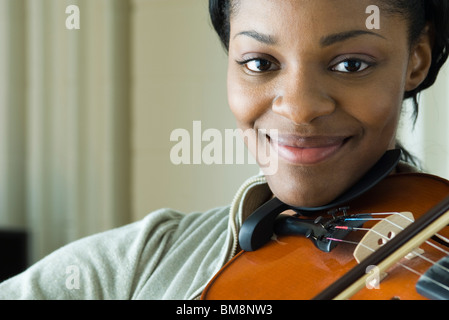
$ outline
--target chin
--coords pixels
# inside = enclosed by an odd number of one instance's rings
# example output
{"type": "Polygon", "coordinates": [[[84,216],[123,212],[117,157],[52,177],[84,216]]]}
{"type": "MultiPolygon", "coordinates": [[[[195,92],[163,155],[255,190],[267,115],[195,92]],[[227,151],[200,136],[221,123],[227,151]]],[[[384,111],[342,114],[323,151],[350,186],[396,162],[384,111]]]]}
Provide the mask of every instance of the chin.
{"type": "Polygon", "coordinates": [[[338,197],[340,193],[333,190],[329,190],[328,186],[319,186],[306,183],[304,187],[304,183],[291,183],[291,179],[277,179],[273,176],[267,176],[266,178],[270,188],[274,195],[283,202],[291,206],[298,207],[306,207],[310,208],[323,206],[331,202],[338,197]],[[287,183],[284,181],[290,181],[287,183]]]}

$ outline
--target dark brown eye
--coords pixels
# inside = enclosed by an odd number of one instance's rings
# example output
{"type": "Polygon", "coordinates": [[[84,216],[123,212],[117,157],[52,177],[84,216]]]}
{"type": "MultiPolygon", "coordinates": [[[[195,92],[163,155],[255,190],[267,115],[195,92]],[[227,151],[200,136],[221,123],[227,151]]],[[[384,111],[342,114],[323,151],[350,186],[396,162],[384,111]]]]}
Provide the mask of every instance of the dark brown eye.
{"type": "Polygon", "coordinates": [[[353,73],[362,71],[366,69],[370,66],[369,64],[360,60],[353,59],[351,60],[346,60],[336,65],[332,70],[340,72],[349,73],[353,73]]]}
{"type": "Polygon", "coordinates": [[[260,72],[267,71],[271,70],[271,69],[273,65],[270,61],[262,59],[256,59],[249,61],[245,64],[247,69],[254,72],[260,72]]]}

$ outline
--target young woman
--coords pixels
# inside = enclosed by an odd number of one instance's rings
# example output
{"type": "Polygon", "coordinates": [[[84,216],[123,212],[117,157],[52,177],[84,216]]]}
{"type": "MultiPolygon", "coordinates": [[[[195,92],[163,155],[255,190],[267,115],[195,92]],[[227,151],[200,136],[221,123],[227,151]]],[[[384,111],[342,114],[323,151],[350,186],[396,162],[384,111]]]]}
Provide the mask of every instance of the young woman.
{"type": "MultiPolygon", "coordinates": [[[[142,221],[75,242],[53,253],[21,274],[0,284],[0,298],[60,299],[65,298],[90,299],[195,299],[200,295],[208,281],[237,252],[239,228],[251,213],[274,196],[291,206],[314,207],[325,205],[342,194],[353,185],[389,150],[397,147],[396,133],[404,99],[412,98],[417,106],[417,94],[432,85],[447,58],[449,38],[449,3],[445,0],[343,0],[209,0],[212,21],[229,55],[228,80],[229,104],[240,128],[251,132],[247,146],[253,150],[258,141],[266,141],[278,155],[277,172],[252,178],[243,184],[229,207],[217,208],[204,213],[185,215],[165,209],[150,214],[142,221]],[[371,13],[366,9],[374,5],[378,10],[377,23],[368,24],[371,13]]],[[[412,169],[403,163],[396,168],[396,172],[412,169]]]]}

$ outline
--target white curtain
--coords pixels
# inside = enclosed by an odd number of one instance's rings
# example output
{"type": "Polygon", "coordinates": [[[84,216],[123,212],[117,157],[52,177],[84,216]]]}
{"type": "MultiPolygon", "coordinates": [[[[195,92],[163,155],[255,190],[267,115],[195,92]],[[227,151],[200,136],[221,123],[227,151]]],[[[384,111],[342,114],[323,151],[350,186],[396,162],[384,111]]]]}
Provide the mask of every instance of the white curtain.
{"type": "Polygon", "coordinates": [[[19,228],[29,232],[30,258],[31,263],[70,241],[129,222],[129,25],[129,1],[117,0],[0,0],[0,228],[19,228]],[[80,29],[69,29],[65,26],[68,15],[65,8],[70,5],[77,5],[80,10],[80,29]]]}

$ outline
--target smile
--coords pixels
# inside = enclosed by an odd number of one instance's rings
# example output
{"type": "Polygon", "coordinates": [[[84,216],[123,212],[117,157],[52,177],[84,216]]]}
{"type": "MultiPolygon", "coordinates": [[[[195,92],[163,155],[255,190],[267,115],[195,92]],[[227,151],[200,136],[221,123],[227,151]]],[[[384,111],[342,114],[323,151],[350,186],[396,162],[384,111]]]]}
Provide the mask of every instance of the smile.
{"type": "Polygon", "coordinates": [[[268,136],[267,137],[273,148],[278,153],[278,157],[282,158],[288,162],[297,165],[313,165],[324,161],[330,158],[341,150],[342,148],[350,138],[345,136],[319,136],[307,137],[291,135],[281,135],[274,139],[268,136]]]}

